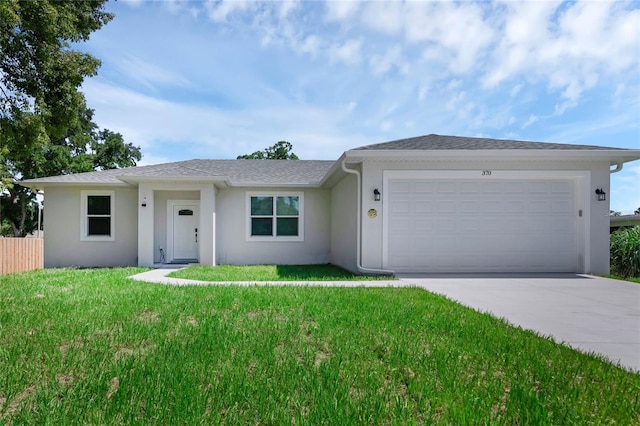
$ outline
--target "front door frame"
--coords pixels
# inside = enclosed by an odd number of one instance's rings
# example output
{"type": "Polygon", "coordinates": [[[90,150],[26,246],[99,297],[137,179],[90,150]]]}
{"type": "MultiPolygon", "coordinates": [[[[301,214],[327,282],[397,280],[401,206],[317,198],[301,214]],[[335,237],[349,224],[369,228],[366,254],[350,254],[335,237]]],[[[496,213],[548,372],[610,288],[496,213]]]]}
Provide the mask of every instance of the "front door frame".
{"type": "MultiPolygon", "coordinates": [[[[166,262],[170,263],[175,260],[174,257],[174,206],[179,205],[192,206],[198,210],[198,219],[200,216],[200,200],[167,200],[167,247],[166,262]]],[[[200,255],[198,245],[198,252],[196,260],[199,261],[200,255]]],[[[198,221],[198,229],[200,226],[199,219],[198,221]]]]}

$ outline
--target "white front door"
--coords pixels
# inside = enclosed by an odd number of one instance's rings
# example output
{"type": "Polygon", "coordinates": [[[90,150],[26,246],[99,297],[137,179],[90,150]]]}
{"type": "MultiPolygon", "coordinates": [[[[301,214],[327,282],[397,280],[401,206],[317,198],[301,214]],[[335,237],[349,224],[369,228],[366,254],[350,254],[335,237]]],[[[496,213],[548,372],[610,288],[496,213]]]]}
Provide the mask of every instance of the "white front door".
{"type": "Polygon", "coordinates": [[[197,261],[199,256],[198,242],[200,237],[198,232],[199,222],[199,205],[198,201],[180,202],[170,202],[170,221],[168,231],[169,261],[184,260],[197,261]]]}

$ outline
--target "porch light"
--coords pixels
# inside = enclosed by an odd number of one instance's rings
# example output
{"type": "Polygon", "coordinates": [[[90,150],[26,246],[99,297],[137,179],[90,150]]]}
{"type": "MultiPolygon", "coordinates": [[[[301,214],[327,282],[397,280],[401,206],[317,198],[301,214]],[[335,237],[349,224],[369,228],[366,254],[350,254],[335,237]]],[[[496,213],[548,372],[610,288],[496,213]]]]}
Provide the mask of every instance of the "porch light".
{"type": "Polygon", "coordinates": [[[595,191],[596,196],[597,194],[597,200],[600,201],[606,201],[606,193],[602,188],[597,188],[595,191]]]}
{"type": "Polygon", "coordinates": [[[141,202],[141,207],[145,207],[147,206],[146,197],[144,197],[142,203],[141,202]]]}
{"type": "Polygon", "coordinates": [[[373,190],[373,195],[374,201],[380,201],[381,199],[381,194],[380,192],[377,188],[373,190]]]}

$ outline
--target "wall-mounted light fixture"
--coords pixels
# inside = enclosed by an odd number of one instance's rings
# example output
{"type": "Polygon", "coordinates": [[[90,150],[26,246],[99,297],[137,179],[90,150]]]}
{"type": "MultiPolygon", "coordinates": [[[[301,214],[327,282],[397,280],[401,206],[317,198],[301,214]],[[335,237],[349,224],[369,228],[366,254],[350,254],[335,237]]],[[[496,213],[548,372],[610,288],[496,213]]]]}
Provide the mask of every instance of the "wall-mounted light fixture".
{"type": "Polygon", "coordinates": [[[597,200],[600,201],[606,201],[606,193],[602,188],[597,188],[595,191],[596,196],[597,194],[597,200]]]}
{"type": "Polygon", "coordinates": [[[142,203],[141,202],[141,207],[145,207],[147,206],[146,197],[144,197],[142,203]]]}
{"type": "Polygon", "coordinates": [[[381,199],[381,194],[380,192],[377,188],[373,190],[373,195],[374,201],[380,201],[381,199]]]}

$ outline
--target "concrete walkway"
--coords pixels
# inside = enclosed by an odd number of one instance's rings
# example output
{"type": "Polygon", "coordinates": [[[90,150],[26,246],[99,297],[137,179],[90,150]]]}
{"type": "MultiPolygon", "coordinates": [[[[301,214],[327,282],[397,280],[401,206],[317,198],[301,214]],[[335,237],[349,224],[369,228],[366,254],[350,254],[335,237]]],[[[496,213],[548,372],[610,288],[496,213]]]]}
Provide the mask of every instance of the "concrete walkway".
{"type": "Polygon", "coordinates": [[[486,312],[505,319],[512,324],[548,336],[582,351],[598,353],[632,371],[640,372],[640,284],[584,275],[567,274],[563,275],[521,275],[453,276],[405,275],[394,281],[282,282],[207,282],[166,277],[173,269],[155,269],[130,277],[138,281],[181,286],[190,285],[281,285],[304,286],[379,287],[418,287],[444,296],[481,312],[486,312]]]}

